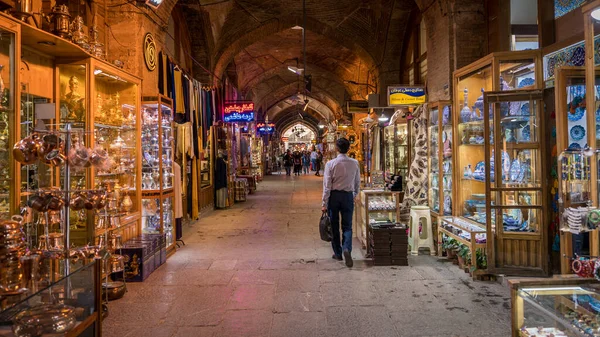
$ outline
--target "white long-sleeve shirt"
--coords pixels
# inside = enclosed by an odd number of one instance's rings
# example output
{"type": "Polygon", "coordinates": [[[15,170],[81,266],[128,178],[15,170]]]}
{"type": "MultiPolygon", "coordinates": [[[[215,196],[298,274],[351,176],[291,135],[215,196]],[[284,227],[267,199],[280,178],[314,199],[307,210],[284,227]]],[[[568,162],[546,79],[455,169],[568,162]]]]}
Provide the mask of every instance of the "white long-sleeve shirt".
{"type": "Polygon", "coordinates": [[[345,154],[339,154],[336,158],[327,162],[324,172],[323,195],[322,206],[327,208],[331,192],[335,190],[340,191],[352,192],[355,198],[358,193],[360,188],[360,170],[358,161],[349,157],[345,154]]]}

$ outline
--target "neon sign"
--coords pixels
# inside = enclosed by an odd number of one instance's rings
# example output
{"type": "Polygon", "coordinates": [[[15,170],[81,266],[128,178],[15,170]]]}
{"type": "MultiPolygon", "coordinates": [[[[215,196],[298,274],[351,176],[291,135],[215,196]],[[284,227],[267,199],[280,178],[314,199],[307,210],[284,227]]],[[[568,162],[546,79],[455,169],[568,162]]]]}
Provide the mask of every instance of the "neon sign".
{"type": "Polygon", "coordinates": [[[272,134],[275,130],[275,124],[271,123],[266,124],[264,123],[257,123],[256,125],[256,129],[258,133],[267,134],[272,134]]]}
{"type": "Polygon", "coordinates": [[[224,122],[250,122],[254,121],[254,102],[236,102],[234,103],[224,103],[224,122]]]}

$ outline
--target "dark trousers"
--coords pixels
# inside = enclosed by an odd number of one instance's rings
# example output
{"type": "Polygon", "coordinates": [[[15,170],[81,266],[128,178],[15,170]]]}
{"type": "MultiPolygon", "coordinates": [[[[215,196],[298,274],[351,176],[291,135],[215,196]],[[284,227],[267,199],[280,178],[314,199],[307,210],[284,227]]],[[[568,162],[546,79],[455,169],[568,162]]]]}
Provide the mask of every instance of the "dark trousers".
{"type": "Polygon", "coordinates": [[[352,251],[352,219],[354,207],[354,198],[352,192],[338,191],[331,191],[328,207],[332,228],[332,247],[335,255],[341,257],[344,250],[352,251]],[[340,213],[341,215],[341,227],[342,231],[341,244],[340,246],[340,213]]]}

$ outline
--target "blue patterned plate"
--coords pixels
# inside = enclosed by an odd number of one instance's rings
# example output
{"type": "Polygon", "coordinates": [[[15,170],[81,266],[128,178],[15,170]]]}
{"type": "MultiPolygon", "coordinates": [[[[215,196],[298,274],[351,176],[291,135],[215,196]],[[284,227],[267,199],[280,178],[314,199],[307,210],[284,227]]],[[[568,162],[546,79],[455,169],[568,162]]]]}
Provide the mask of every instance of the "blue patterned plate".
{"type": "Polygon", "coordinates": [[[535,84],[535,80],[532,78],[525,78],[519,82],[518,87],[518,88],[522,88],[528,86],[534,85],[535,84]]]}
{"type": "Polygon", "coordinates": [[[597,123],[600,123],[600,109],[599,107],[596,111],[595,118],[597,123]]]}
{"type": "Polygon", "coordinates": [[[530,115],[530,108],[529,103],[525,103],[521,106],[520,111],[521,109],[521,115],[530,115]]]}
{"type": "Polygon", "coordinates": [[[530,141],[530,125],[526,125],[522,130],[522,140],[525,141],[530,141]]]}
{"type": "Polygon", "coordinates": [[[573,140],[578,141],[584,138],[586,134],[584,127],[580,125],[575,125],[577,126],[572,127],[570,131],[570,135],[573,140]]]}
{"type": "Polygon", "coordinates": [[[581,119],[583,116],[585,112],[585,108],[581,107],[577,107],[574,113],[567,113],[568,119],[569,121],[574,122],[575,122],[581,119]]]}
{"type": "Polygon", "coordinates": [[[518,159],[514,159],[516,160],[513,160],[510,169],[510,181],[516,181],[519,175],[521,168],[521,164],[518,159]]]}
{"type": "Polygon", "coordinates": [[[600,140],[600,126],[596,126],[596,140],[600,140]]]}
{"type": "Polygon", "coordinates": [[[568,148],[568,150],[581,150],[581,146],[577,143],[571,143],[568,148]]]}

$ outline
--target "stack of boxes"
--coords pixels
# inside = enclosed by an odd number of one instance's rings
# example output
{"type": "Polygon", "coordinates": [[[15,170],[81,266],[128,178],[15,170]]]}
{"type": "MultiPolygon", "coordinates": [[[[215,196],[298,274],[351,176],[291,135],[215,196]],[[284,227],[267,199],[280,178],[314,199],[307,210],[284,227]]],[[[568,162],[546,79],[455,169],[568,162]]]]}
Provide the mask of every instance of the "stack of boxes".
{"type": "Polygon", "coordinates": [[[369,254],[373,257],[374,265],[383,266],[395,265],[404,266],[408,266],[408,240],[407,227],[402,224],[396,224],[391,226],[383,226],[369,225],[369,254]]]}
{"type": "Polygon", "coordinates": [[[166,234],[143,234],[140,236],[132,239],[126,242],[120,252],[125,257],[125,277],[128,282],[142,282],[155,270],[160,266],[166,262],[166,234]]]}

